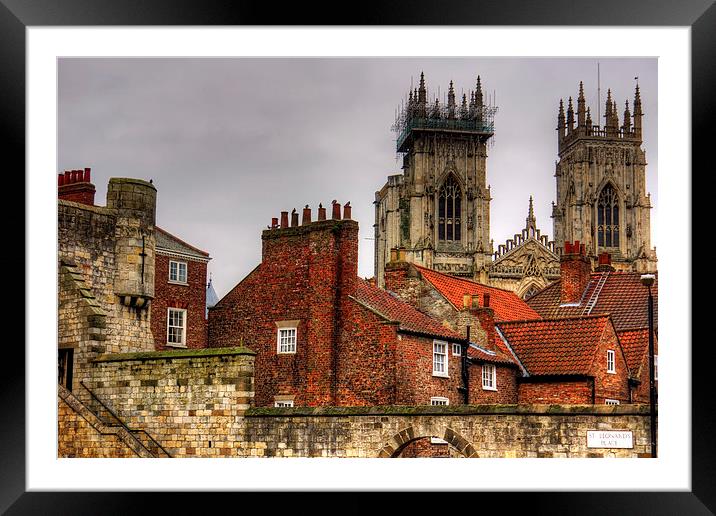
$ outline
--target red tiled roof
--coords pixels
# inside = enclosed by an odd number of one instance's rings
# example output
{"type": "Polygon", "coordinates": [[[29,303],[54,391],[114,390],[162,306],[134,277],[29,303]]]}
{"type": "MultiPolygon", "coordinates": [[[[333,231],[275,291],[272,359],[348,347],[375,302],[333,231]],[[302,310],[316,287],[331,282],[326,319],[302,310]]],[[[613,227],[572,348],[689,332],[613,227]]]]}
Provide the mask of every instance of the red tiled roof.
{"type": "Polygon", "coordinates": [[[617,333],[621,345],[624,352],[628,367],[634,377],[638,377],[640,372],[639,370],[644,360],[645,355],[648,353],[649,332],[647,327],[646,329],[629,330],[617,333]]]}
{"type": "Polygon", "coordinates": [[[358,278],[354,298],[360,303],[368,307],[388,320],[399,322],[400,329],[422,333],[454,341],[465,340],[462,336],[440,324],[435,320],[420,312],[388,291],[379,288],[371,284],[366,280],[358,278]]]}
{"type": "Polygon", "coordinates": [[[592,316],[586,317],[524,321],[504,322],[496,324],[522,364],[531,376],[554,375],[585,375],[590,373],[600,340],[609,322],[609,316],[592,316]]]}
{"type": "MultiPolygon", "coordinates": [[[[628,329],[648,328],[648,289],[641,284],[641,273],[631,272],[610,272],[601,290],[598,294],[597,301],[589,315],[611,315],[617,333],[628,329]]],[[[544,318],[557,318],[578,316],[582,315],[603,273],[598,272],[591,274],[590,282],[587,287],[579,306],[560,306],[561,286],[561,281],[558,280],[530,298],[527,303],[544,318]]],[[[654,326],[658,329],[658,274],[655,274],[656,280],[651,289],[654,300],[654,326]]]]}
{"type": "Polygon", "coordinates": [[[421,275],[439,291],[456,309],[462,309],[464,294],[479,295],[481,304],[485,293],[490,294],[490,306],[495,311],[495,321],[504,321],[534,319],[541,319],[540,315],[518,296],[514,292],[494,287],[487,286],[468,279],[448,275],[416,265],[421,275]]]}

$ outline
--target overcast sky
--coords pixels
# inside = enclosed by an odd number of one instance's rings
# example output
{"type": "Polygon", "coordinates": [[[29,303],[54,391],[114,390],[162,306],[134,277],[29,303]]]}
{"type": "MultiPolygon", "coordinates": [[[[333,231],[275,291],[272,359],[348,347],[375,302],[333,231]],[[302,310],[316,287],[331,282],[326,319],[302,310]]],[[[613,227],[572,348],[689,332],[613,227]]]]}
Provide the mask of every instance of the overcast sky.
{"type": "Polygon", "coordinates": [[[486,94],[494,95],[497,107],[494,143],[488,150],[487,181],[492,187],[491,234],[495,248],[524,227],[529,195],[533,195],[538,226],[552,238],[551,204],[556,194],[554,167],[557,158],[556,123],[559,99],[572,96],[576,105],[579,81],[584,80],[586,100],[597,125],[597,60],[600,64],[602,115],[608,87],[622,115],[627,98],[632,105],[636,75],[639,79],[644,113],[644,144],[647,160],[647,188],[652,197],[652,245],[658,245],[656,219],[658,204],[657,179],[657,59],[608,58],[387,58],[83,59],[59,60],[59,141],[58,172],[91,166],[97,205],[105,205],[107,181],[112,177],[134,177],[153,181],[158,190],[157,225],[212,255],[209,270],[220,298],[260,262],[261,232],[281,211],[310,205],[315,211],[320,201],[327,207],[333,199],[353,205],[353,218],[360,223],[359,275],[373,277],[373,197],[389,175],[400,173],[392,127],[396,108],[424,70],[431,101],[440,87],[441,102],[451,79],[459,96],[473,88],[479,73],[486,94]]]}

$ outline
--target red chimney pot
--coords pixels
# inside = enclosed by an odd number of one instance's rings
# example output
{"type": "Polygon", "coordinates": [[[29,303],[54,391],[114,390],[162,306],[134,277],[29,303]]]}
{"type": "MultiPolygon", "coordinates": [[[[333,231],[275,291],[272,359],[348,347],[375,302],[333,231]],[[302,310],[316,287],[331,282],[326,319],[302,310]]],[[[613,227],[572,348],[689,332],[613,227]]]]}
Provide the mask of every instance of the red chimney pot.
{"type": "Polygon", "coordinates": [[[281,228],[287,228],[289,224],[288,223],[288,211],[282,211],[281,214],[281,228]]]}
{"type": "Polygon", "coordinates": [[[332,219],[336,220],[340,220],[341,218],[341,204],[334,200],[332,203],[332,219]]]}

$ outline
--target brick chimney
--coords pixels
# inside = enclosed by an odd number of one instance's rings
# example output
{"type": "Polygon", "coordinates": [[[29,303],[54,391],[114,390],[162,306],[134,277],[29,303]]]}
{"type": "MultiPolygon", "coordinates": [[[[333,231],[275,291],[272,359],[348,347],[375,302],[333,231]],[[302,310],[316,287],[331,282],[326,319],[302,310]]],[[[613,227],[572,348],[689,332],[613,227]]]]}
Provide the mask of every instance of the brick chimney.
{"type": "Polygon", "coordinates": [[[602,252],[598,257],[598,265],[595,269],[595,272],[613,272],[616,270],[611,264],[611,255],[606,252],[602,252]]]}
{"type": "Polygon", "coordinates": [[[472,305],[470,311],[479,321],[480,326],[486,334],[486,341],[484,345],[487,349],[495,350],[494,343],[496,334],[495,327],[495,320],[494,309],[490,305],[490,294],[486,292],[483,296],[482,306],[478,306],[476,296],[473,296],[472,305]]]}
{"type": "Polygon", "coordinates": [[[589,284],[591,271],[591,261],[586,257],[585,245],[576,240],[573,244],[569,242],[565,242],[565,248],[560,260],[561,276],[561,303],[566,304],[579,303],[585,290],[589,284]]]}
{"type": "Polygon", "coordinates": [[[90,167],[83,170],[71,170],[58,175],[58,199],[76,202],[92,206],[94,207],[95,187],[91,182],[90,176],[91,172],[90,167]]]}

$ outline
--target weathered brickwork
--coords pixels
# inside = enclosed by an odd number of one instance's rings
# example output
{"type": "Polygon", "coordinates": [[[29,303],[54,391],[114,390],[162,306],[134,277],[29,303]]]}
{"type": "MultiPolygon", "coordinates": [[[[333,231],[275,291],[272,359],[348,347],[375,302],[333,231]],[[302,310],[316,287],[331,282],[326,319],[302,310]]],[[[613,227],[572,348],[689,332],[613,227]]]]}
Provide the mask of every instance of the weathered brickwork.
{"type": "Polygon", "coordinates": [[[556,403],[579,404],[583,404],[592,403],[593,397],[593,379],[589,378],[573,379],[569,380],[547,379],[541,379],[535,380],[527,378],[522,378],[519,384],[519,403],[550,404],[556,403]]]}
{"type": "Polygon", "coordinates": [[[574,303],[579,303],[587,285],[589,284],[591,272],[591,262],[585,253],[585,246],[577,241],[573,243],[565,242],[565,248],[560,260],[561,274],[561,301],[563,304],[574,303]]]}
{"type": "Polygon", "coordinates": [[[125,425],[133,430],[144,430],[174,457],[196,456],[201,457],[236,456],[236,440],[242,429],[241,414],[252,405],[254,389],[253,381],[254,353],[246,348],[218,348],[203,350],[185,350],[109,355],[104,355],[95,360],[92,378],[88,382],[88,387],[97,398],[114,412],[125,425]]]}
{"type": "Polygon", "coordinates": [[[482,367],[485,365],[481,363],[472,365],[470,369],[470,378],[469,382],[470,392],[470,404],[512,404],[517,403],[518,395],[517,378],[520,374],[519,370],[514,367],[495,365],[496,377],[496,390],[491,390],[483,388],[482,381],[482,367]]]}
{"type": "Polygon", "coordinates": [[[208,328],[206,316],[206,300],[207,266],[206,262],[184,258],[173,257],[161,252],[157,252],[155,263],[156,271],[155,297],[151,305],[151,325],[155,340],[155,346],[156,350],[171,349],[178,346],[167,345],[167,326],[168,308],[178,308],[187,310],[186,333],[186,348],[205,348],[208,344],[208,328]],[[187,280],[186,284],[173,283],[169,281],[169,261],[181,261],[187,263],[187,280]]]}

